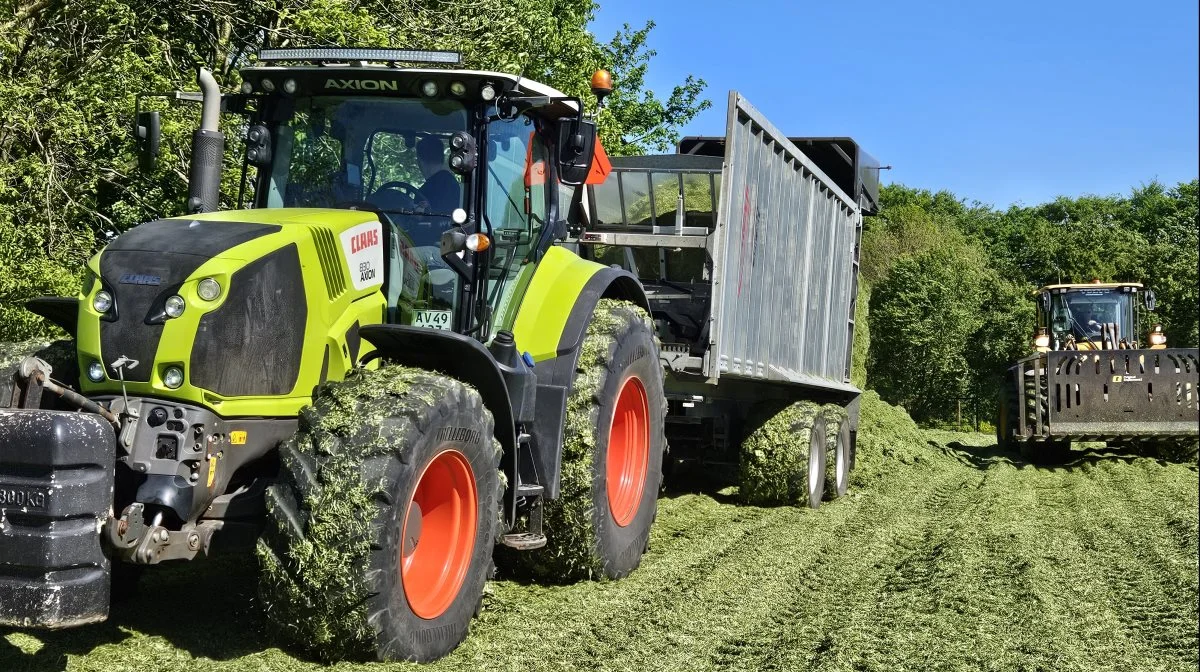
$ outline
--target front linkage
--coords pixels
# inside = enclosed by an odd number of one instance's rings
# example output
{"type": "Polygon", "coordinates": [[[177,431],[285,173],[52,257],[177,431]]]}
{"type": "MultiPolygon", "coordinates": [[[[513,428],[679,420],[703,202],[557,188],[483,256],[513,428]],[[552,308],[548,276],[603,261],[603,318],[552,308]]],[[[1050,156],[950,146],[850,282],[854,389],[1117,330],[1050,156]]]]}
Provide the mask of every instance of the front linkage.
{"type": "Polygon", "coordinates": [[[122,396],[85,398],[51,377],[52,367],[34,355],[23,360],[14,373],[8,409],[0,410],[0,626],[68,627],[106,619],[109,605],[111,562],[151,564],[209,553],[215,539],[234,547],[252,544],[261,526],[263,484],[253,477],[253,463],[295,430],[295,420],[249,420],[228,423],[207,410],[179,403],[122,396]],[[229,487],[235,471],[244,483],[229,487]]]}

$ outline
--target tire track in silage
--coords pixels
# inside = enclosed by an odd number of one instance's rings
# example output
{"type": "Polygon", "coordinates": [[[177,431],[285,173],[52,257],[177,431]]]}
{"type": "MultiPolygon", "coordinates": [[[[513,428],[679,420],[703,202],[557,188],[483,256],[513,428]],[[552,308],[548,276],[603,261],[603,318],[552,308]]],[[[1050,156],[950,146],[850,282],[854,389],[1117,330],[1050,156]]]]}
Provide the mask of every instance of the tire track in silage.
{"type": "Polygon", "coordinates": [[[919,594],[933,574],[930,568],[942,551],[935,531],[967,505],[977,476],[954,465],[943,472],[912,474],[934,480],[923,493],[920,488],[899,490],[875,496],[875,506],[863,508],[856,517],[852,534],[839,534],[815,551],[800,572],[798,581],[788,593],[778,596],[769,619],[756,633],[722,643],[713,662],[719,670],[816,669],[830,660],[862,657],[863,652],[856,647],[847,651],[842,640],[876,636],[879,622],[866,629],[856,615],[875,610],[882,595],[919,594]],[[814,611],[810,604],[817,599],[823,607],[814,611]]]}
{"type": "Polygon", "coordinates": [[[1090,558],[1091,566],[1110,595],[1110,602],[1131,644],[1144,656],[1181,669],[1197,669],[1199,647],[1195,556],[1185,565],[1171,558],[1178,548],[1169,527],[1169,508],[1149,494],[1154,492],[1154,479],[1132,464],[1118,462],[1098,465],[1088,470],[1088,479],[1078,483],[1074,533],[1090,558]]]}

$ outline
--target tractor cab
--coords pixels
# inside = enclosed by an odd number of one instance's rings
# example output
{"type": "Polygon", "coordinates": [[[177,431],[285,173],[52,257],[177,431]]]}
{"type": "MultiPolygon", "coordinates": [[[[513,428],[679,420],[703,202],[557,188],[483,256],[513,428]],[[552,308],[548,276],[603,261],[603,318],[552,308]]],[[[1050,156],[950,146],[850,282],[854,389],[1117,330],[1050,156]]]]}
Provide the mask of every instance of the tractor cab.
{"type": "MultiPolygon", "coordinates": [[[[383,276],[388,322],[472,333],[485,340],[505,325],[492,316],[504,313],[522,268],[533,265],[554,241],[564,237],[580,201],[575,188],[589,179],[602,180],[608,164],[597,143],[594,123],[584,118],[582,101],[539,83],[510,74],[445,68],[459,64],[457,52],[380,49],[278,49],[261,51],[255,65],[241,69],[241,93],[221,95],[223,109],[246,115],[246,154],[243,190],[254,194],[238,208],[330,208],[372,211],[382,224],[383,276]]],[[[194,211],[216,210],[216,204],[192,199],[194,211]]],[[[137,128],[145,148],[149,134],[150,123],[137,128]]]]}
{"type": "MultiPolygon", "coordinates": [[[[1058,284],[1045,286],[1037,290],[1038,304],[1038,330],[1034,343],[1037,351],[1135,349],[1141,347],[1140,315],[1142,305],[1148,311],[1154,308],[1154,296],[1151,290],[1144,289],[1141,283],[1101,283],[1097,281],[1085,284],[1058,284]]],[[[1165,342],[1159,325],[1149,335],[1150,347],[1163,347],[1165,342]]]]}

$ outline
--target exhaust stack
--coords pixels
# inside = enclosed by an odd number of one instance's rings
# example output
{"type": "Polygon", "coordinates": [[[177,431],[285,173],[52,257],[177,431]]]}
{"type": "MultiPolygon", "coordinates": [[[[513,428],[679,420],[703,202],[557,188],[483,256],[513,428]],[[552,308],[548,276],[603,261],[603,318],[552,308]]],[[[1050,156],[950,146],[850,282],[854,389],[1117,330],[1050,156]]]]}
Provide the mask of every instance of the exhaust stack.
{"type": "Polygon", "coordinates": [[[189,188],[188,209],[190,213],[195,213],[215,211],[219,203],[219,190],[225,137],[218,129],[221,98],[219,88],[210,70],[201,68],[197,77],[203,96],[203,107],[200,127],[193,135],[191,164],[189,174],[189,188]]]}

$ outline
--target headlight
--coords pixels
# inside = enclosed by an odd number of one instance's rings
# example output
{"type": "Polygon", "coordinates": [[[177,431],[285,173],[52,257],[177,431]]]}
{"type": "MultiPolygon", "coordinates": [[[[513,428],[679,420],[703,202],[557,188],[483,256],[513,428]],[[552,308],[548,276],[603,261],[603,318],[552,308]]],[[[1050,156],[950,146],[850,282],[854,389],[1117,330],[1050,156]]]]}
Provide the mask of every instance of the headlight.
{"type": "Polygon", "coordinates": [[[1149,335],[1149,343],[1152,345],[1165,345],[1167,341],[1165,333],[1163,333],[1161,324],[1155,324],[1149,335]]]}
{"type": "Polygon", "coordinates": [[[450,84],[450,90],[453,95],[460,97],[466,94],[466,88],[465,84],[459,81],[455,81],[450,84]]]}
{"type": "Polygon", "coordinates": [[[93,361],[88,367],[87,372],[88,378],[93,382],[101,382],[105,376],[105,372],[102,364],[97,361],[93,361]]]}
{"type": "Polygon", "coordinates": [[[164,306],[164,310],[167,316],[173,318],[177,318],[183,314],[186,304],[183,298],[177,295],[172,295],[166,299],[164,306]]]}
{"type": "Polygon", "coordinates": [[[93,308],[100,313],[106,313],[112,306],[112,296],[106,291],[102,290],[97,292],[93,299],[93,308]]]}
{"type": "Polygon", "coordinates": [[[1042,348],[1048,348],[1050,345],[1050,338],[1048,334],[1044,333],[1040,333],[1035,337],[1034,342],[1035,347],[1042,348]]]}
{"type": "Polygon", "coordinates": [[[177,389],[182,385],[184,377],[182,369],[176,366],[171,366],[164,371],[163,378],[163,382],[165,386],[171,389],[177,389]]]}
{"type": "Polygon", "coordinates": [[[480,90],[480,97],[486,102],[492,101],[496,96],[496,91],[494,87],[491,83],[485,83],[480,90]]]}
{"type": "Polygon", "coordinates": [[[220,284],[212,278],[205,278],[199,282],[197,289],[197,293],[200,298],[207,301],[214,301],[220,296],[221,290],[220,284]]]}
{"type": "Polygon", "coordinates": [[[423,83],[422,88],[423,94],[427,97],[434,97],[438,95],[439,89],[437,83],[434,81],[430,80],[423,83]]]}

